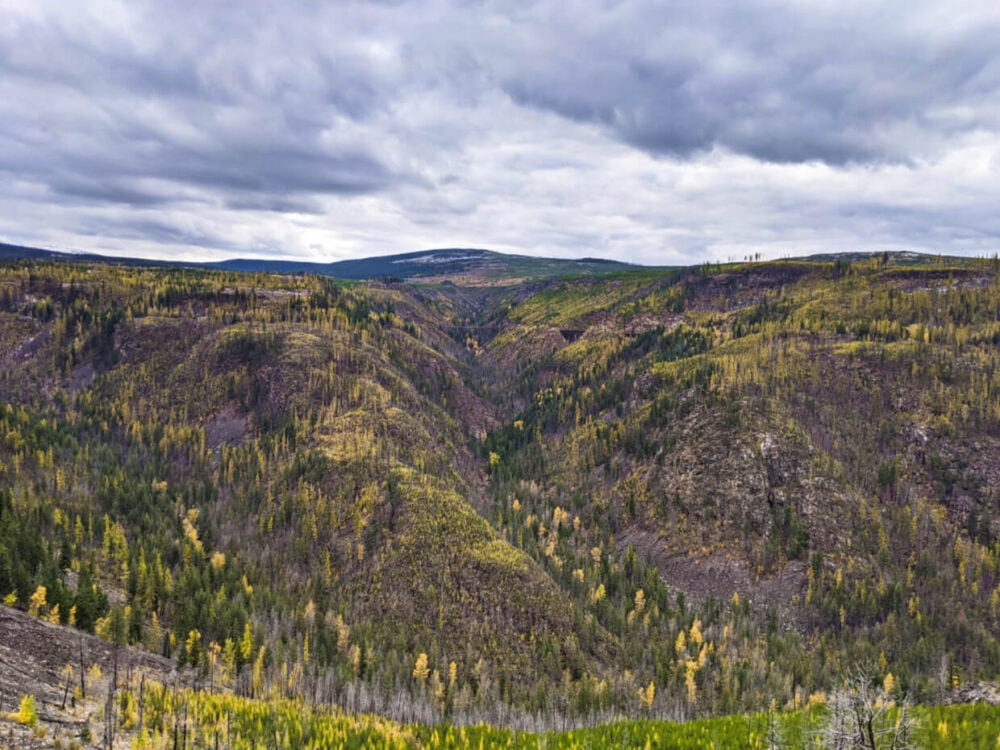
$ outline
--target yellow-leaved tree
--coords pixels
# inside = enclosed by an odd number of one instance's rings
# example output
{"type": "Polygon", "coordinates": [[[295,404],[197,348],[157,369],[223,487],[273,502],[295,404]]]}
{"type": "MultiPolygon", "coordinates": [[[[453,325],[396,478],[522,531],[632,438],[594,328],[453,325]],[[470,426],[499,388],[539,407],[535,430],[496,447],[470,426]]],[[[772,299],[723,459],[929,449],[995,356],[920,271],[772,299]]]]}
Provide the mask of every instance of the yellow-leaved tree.
{"type": "Polygon", "coordinates": [[[46,606],[47,588],[43,585],[39,585],[31,596],[29,602],[28,614],[32,616],[37,617],[43,613],[46,606]]]}
{"type": "Polygon", "coordinates": [[[422,652],[418,654],[412,674],[412,675],[418,682],[423,683],[428,679],[429,673],[428,657],[426,653],[422,652]]]}

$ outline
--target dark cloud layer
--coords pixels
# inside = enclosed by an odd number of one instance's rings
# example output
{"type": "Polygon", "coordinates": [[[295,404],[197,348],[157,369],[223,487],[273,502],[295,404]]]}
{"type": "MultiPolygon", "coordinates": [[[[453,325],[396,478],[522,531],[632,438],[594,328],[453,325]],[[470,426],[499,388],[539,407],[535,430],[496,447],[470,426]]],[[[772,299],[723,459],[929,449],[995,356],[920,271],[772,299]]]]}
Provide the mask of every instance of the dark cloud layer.
{"type": "Polygon", "coordinates": [[[884,246],[982,253],[997,243],[998,135],[1000,128],[1000,14],[992,4],[817,2],[692,3],[627,0],[570,5],[554,2],[174,2],[89,0],[76,4],[7,0],[0,28],[0,238],[152,254],[265,252],[328,257],[450,244],[474,244],[568,255],[603,254],[652,262],[716,257],[769,242],[775,253],[884,246]]]}
{"type": "MultiPolygon", "coordinates": [[[[816,160],[838,165],[850,162],[907,161],[932,155],[951,137],[980,128],[997,130],[1000,80],[996,40],[1000,37],[1000,20],[995,13],[966,14],[938,6],[891,4],[760,3],[753,9],[735,10],[732,3],[653,3],[615,3],[590,20],[570,21],[536,75],[525,65],[512,68],[503,84],[519,102],[554,111],[568,118],[600,123],[631,144],[651,152],[683,157],[719,146],[766,161],[793,162],[816,160]]],[[[552,16],[528,21],[511,36],[529,40],[541,21],[553,25],[552,16]]],[[[541,57],[545,46],[540,40],[522,60],[541,57]]]]}

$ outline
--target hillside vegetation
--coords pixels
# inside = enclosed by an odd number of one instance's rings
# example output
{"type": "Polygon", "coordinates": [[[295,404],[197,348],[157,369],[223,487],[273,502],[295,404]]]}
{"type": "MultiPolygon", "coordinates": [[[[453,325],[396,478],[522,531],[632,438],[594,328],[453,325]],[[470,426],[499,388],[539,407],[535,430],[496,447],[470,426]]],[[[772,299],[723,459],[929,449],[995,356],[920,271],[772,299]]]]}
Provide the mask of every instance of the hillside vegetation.
{"type": "Polygon", "coordinates": [[[511,326],[491,342],[483,356],[502,364],[530,350],[530,368],[507,370],[501,391],[518,416],[487,439],[498,525],[510,540],[530,551],[622,643],[627,667],[688,699],[685,707],[729,711],[769,695],[785,702],[827,687],[834,675],[857,663],[875,663],[921,700],[933,699],[950,685],[996,675],[1000,664],[996,636],[1000,609],[998,483],[1000,396],[996,385],[1000,312],[995,263],[947,267],[899,266],[875,258],[863,264],[773,264],[703,270],[678,278],[635,275],[550,286],[508,310],[511,326]],[[573,534],[551,520],[567,514],[573,534]]]}
{"type": "Polygon", "coordinates": [[[1000,308],[997,262],[883,258],[628,271],[503,288],[346,284],[316,277],[25,262],[0,267],[0,597],[33,615],[159,653],[200,683],[239,699],[333,704],[422,723],[483,721],[527,727],[621,715],[679,719],[817,704],[859,663],[920,703],[1000,674],[1000,393],[997,384],[1000,308]]]}

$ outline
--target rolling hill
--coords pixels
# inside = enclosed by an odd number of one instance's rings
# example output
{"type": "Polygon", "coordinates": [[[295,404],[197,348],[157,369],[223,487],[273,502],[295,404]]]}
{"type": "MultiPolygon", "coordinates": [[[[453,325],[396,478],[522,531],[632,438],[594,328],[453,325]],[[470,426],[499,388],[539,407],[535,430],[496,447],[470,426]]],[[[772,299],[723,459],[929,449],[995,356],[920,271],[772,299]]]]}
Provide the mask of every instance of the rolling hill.
{"type": "Polygon", "coordinates": [[[593,258],[570,260],[508,254],[482,249],[436,249],[323,263],[260,259],[233,259],[208,263],[182,263],[133,258],[115,258],[93,254],[75,254],[0,243],[0,261],[33,260],[109,263],[132,267],[183,267],[257,273],[288,274],[294,275],[309,274],[352,280],[437,281],[446,279],[467,285],[503,285],[543,278],[600,273],[636,268],[631,264],[617,261],[593,258]]]}
{"type": "Polygon", "coordinates": [[[681,718],[804,705],[863,663],[922,703],[1000,674],[1000,395],[995,386],[1000,335],[1000,272],[995,261],[880,256],[665,269],[606,269],[501,285],[464,266],[492,256],[452,251],[404,256],[400,267],[434,266],[418,283],[339,284],[321,276],[23,260],[0,267],[0,595],[31,614],[155,651],[190,675],[249,698],[312,700],[414,720],[521,722],[589,721],[621,713],[681,718]]]}

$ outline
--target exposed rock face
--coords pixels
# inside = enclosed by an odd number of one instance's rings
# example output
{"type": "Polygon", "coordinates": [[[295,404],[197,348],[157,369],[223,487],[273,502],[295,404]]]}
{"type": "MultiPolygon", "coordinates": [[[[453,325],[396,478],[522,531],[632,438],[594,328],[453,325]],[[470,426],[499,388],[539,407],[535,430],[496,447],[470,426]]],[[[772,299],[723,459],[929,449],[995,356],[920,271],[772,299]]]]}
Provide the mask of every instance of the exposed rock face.
{"type": "Polygon", "coordinates": [[[945,697],[944,702],[949,704],[966,703],[986,703],[992,705],[1000,705],[1000,684],[989,682],[980,682],[949,692],[945,697]]]}

